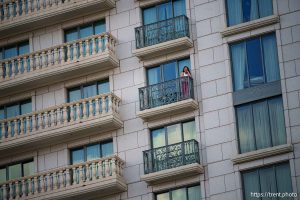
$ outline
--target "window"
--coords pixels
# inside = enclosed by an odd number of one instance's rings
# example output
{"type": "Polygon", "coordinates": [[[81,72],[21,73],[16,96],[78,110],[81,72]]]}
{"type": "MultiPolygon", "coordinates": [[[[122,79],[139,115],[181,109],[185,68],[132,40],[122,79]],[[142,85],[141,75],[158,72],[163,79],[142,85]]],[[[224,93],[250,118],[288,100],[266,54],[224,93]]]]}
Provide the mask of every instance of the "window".
{"type": "Polygon", "coordinates": [[[185,65],[186,66],[190,69],[190,59],[185,59],[181,60],[177,60],[167,63],[162,64],[159,66],[154,67],[147,70],[147,80],[148,85],[151,85],[159,83],[166,81],[172,80],[177,78],[181,76],[180,75],[185,65]]]}
{"type": "Polygon", "coordinates": [[[110,139],[110,141],[107,141],[89,145],[84,146],[79,148],[73,149],[71,151],[71,164],[75,164],[80,163],[105,157],[109,156],[113,154],[113,143],[110,139]]]}
{"type": "Polygon", "coordinates": [[[272,15],[273,13],[273,9],[272,0],[226,0],[227,12],[227,22],[228,26],[232,26],[238,24],[261,18],[272,15]]]}
{"type": "Polygon", "coordinates": [[[9,59],[9,58],[24,54],[29,53],[29,42],[27,41],[23,42],[22,42],[11,45],[4,47],[0,48],[0,60],[5,59],[9,59]]]}
{"type": "Polygon", "coordinates": [[[84,38],[93,35],[99,34],[105,32],[106,29],[105,24],[105,20],[102,20],[87,24],[69,29],[65,31],[65,42],[68,42],[82,38],[84,38]]]}
{"type": "Polygon", "coordinates": [[[16,163],[9,165],[1,167],[0,168],[0,182],[4,182],[8,180],[20,178],[21,177],[33,175],[35,171],[34,169],[35,169],[33,160],[29,160],[31,161],[27,161],[16,163]]]}
{"type": "Polygon", "coordinates": [[[274,33],[254,38],[230,45],[231,58],[233,75],[234,89],[235,91],[240,90],[251,87],[279,80],[280,78],[277,51],[276,38],[274,33]]]}
{"type": "Polygon", "coordinates": [[[89,84],[88,85],[84,85],[74,88],[68,90],[68,101],[71,102],[86,98],[98,95],[100,94],[109,93],[110,91],[109,81],[108,80],[105,80],[101,81],[89,84]]]}
{"type": "Polygon", "coordinates": [[[146,8],[143,11],[143,24],[145,25],[161,21],[172,18],[177,16],[184,15],[185,15],[185,1],[183,0],[173,0],[168,2],[154,6],[146,8]]]}
{"type": "Polygon", "coordinates": [[[190,122],[179,123],[167,126],[157,129],[151,131],[151,134],[152,148],[156,148],[161,147],[172,144],[179,143],[183,141],[187,141],[192,139],[196,139],[195,126],[195,121],[188,121],[190,122]]]}
{"type": "Polygon", "coordinates": [[[201,198],[201,194],[200,185],[196,185],[198,186],[193,186],[180,188],[171,190],[167,192],[156,194],[156,200],[200,200],[201,198]]]}
{"type": "Polygon", "coordinates": [[[32,104],[31,100],[25,100],[27,101],[23,101],[16,103],[12,104],[3,106],[0,106],[0,120],[3,119],[5,119],[15,117],[19,115],[21,115],[32,112],[32,104]]]}
{"type": "Polygon", "coordinates": [[[284,117],[283,111],[282,98],[280,97],[276,97],[253,102],[248,104],[244,104],[236,107],[237,124],[238,128],[239,140],[240,152],[243,153],[256,150],[274,146],[284,144],[286,143],[286,137],[284,117]]]}
{"type": "MultiPolygon", "coordinates": [[[[251,193],[262,193],[266,192],[277,193],[292,193],[292,189],[290,167],[288,163],[283,163],[285,164],[279,164],[253,170],[244,172],[242,172],[243,190],[244,199],[247,200],[253,199],[253,197],[251,197],[251,193]]],[[[283,199],[292,199],[294,198],[290,198],[286,197],[283,199]]]]}

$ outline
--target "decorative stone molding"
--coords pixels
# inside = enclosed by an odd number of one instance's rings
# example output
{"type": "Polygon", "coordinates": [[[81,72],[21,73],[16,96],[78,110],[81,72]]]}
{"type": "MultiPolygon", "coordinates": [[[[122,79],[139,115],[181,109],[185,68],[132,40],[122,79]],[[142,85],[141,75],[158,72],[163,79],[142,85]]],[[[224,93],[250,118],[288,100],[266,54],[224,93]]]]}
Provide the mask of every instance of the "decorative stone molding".
{"type": "Polygon", "coordinates": [[[31,88],[36,86],[40,87],[44,85],[71,78],[84,75],[92,72],[110,69],[118,66],[119,62],[115,54],[116,39],[109,33],[104,33],[96,35],[70,42],[46,49],[0,61],[0,65],[4,66],[0,70],[0,88],[1,94],[5,93],[7,95],[12,90],[15,92],[23,90],[29,87],[31,88]]]}
{"type": "Polygon", "coordinates": [[[193,111],[197,109],[198,109],[198,104],[196,100],[192,99],[186,99],[188,100],[184,100],[173,103],[170,104],[157,107],[140,111],[137,112],[137,116],[141,117],[142,119],[146,121],[150,121],[154,119],[156,119],[167,116],[172,114],[172,115],[185,112],[193,111]]]}
{"type": "Polygon", "coordinates": [[[56,1],[52,0],[32,0],[34,1],[24,0],[19,1],[11,0],[7,0],[0,4],[0,10],[5,11],[0,13],[0,37],[6,37],[8,33],[14,33],[27,31],[32,28],[36,28],[47,25],[49,26],[55,23],[65,21],[72,18],[72,16],[80,16],[84,13],[91,13],[103,10],[107,10],[115,7],[115,0],[65,0],[67,1],[59,0],[56,1]],[[11,8],[16,7],[16,12],[11,8]],[[29,6],[22,6],[27,5],[29,6]]]}
{"type": "Polygon", "coordinates": [[[192,47],[193,45],[193,43],[191,39],[187,37],[182,37],[184,38],[181,38],[165,42],[150,46],[134,50],[133,51],[133,55],[137,56],[139,59],[143,60],[152,58],[152,57],[164,55],[177,51],[188,49],[192,47]]]}
{"type": "Polygon", "coordinates": [[[225,28],[224,31],[221,32],[222,36],[225,37],[240,33],[253,30],[259,28],[274,24],[278,23],[280,19],[278,15],[273,15],[271,16],[270,16],[247,22],[243,23],[233,26],[225,28]]]}
{"type": "Polygon", "coordinates": [[[120,128],[123,124],[119,116],[119,110],[120,98],[111,93],[108,93],[92,97],[69,103],[64,104],[35,112],[0,121],[1,132],[0,147],[0,151],[5,152],[5,151],[9,152],[13,148],[25,148],[34,145],[41,145],[48,144],[52,142],[60,141],[67,139],[71,134],[73,139],[74,138],[84,135],[88,135],[96,132],[99,133],[120,128]]]}
{"type": "Polygon", "coordinates": [[[85,196],[95,196],[99,197],[126,191],[127,189],[126,183],[124,179],[123,169],[124,163],[119,157],[115,156],[103,158],[100,159],[56,169],[50,170],[46,172],[40,173],[30,176],[8,181],[0,184],[2,191],[2,199],[39,199],[48,200],[71,199],[77,198],[78,199],[84,199],[85,196]]]}
{"type": "Polygon", "coordinates": [[[233,158],[232,157],[232,161],[234,164],[238,164],[264,158],[272,156],[286,153],[294,151],[293,150],[293,145],[291,144],[283,144],[285,145],[281,145],[263,149],[258,150],[241,154],[239,154],[233,158]]]}
{"type": "Polygon", "coordinates": [[[197,163],[193,163],[193,164],[186,165],[174,168],[161,171],[148,174],[144,175],[141,176],[141,180],[144,181],[146,181],[149,185],[153,185],[172,180],[179,179],[199,174],[204,173],[204,167],[201,165],[197,163]]]}

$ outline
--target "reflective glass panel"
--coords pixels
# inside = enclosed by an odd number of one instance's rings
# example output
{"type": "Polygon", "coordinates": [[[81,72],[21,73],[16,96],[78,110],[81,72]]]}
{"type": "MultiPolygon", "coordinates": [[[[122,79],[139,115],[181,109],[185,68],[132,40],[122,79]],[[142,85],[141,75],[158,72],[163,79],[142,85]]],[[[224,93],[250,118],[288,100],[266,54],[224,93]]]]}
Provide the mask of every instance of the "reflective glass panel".
{"type": "Polygon", "coordinates": [[[22,103],[21,106],[21,115],[32,112],[32,102],[25,102],[27,103],[22,103]]]}
{"type": "Polygon", "coordinates": [[[100,144],[96,144],[94,145],[88,146],[87,149],[87,160],[92,160],[100,158],[100,144]]]}
{"type": "Polygon", "coordinates": [[[5,182],[7,180],[6,173],[6,168],[2,168],[4,169],[0,169],[0,182],[5,182]]]}
{"type": "Polygon", "coordinates": [[[79,87],[78,89],[70,90],[69,93],[69,102],[73,102],[74,101],[82,99],[81,98],[81,92],[79,87]]]}
{"type": "Polygon", "coordinates": [[[8,167],[9,175],[9,179],[13,179],[22,177],[21,164],[15,164],[17,165],[13,165],[8,167]]]}
{"type": "Polygon", "coordinates": [[[92,25],[87,25],[89,26],[85,26],[80,28],[80,38],[83,38],[93,35],[93,29],[92,25]]]}
{"type": "Polygon", "coordinates": [[[19,105],[10,105],[12,106],[8,106],[7,109],[7,118],[15,117],[16,116],[20,115],[19,110],[19,105]]]}
{"type": "Polygon", "coordinates": [[[97,94],[97,88],[96,84],[92,84],[94,85],[84,86],[83,91],[84,95],[83,98],[87,98],[89,97],[96,96],[97,94]]]}
{"type": "Polygon", "coordinates": [[[102,157],[106,157],[112,155],[113,155],[113,144],[112,142],[109,142],[101,144],[101,147],[102,157]]]}
{"type": "Polygon", "coordinates": [[[166,81],[176,79],[177,75],[176,70],[176,62],[171,62],[173,63],[168,63],[163,65],[163,73],[164,81],[166,81]]]}
{"type": "Polygon", "coordinates": [[[160,67],[157,67],[149,69],[147,71],[148,82],[148,85],[151,85],[156,84],[161,82],[161,74],[160,67]]]}
{"type": "Polygon", "coordinates": [[[188,200],[200,200],[201,198],[201,189],[199,184],[198,186],[190,187],[188,189],[188,200]]]}
{"type": "Polygon", "coordinates": [[[73,150],[72,153],[72,164],[80,163],[85,161],[84,158],[84,151],[83,149],[79,149],[77,150],[73,150]]]}
{"type": "Polygon", "coordinates": [[[156,196],[156,200],[170,200],[169,193],[161,193],[163,194],[159,194],[156,196]]]}
{"type": "Polygon", "coordinates": [[[106,31],[106,27],[105,22],[103,19],[102,21],[96,22],[94,26],[95,26],[95,34],[99,34],[105,32],[106,31]]]}
{"type": "Polygon", "coordinates": [[[98,94],[102,94],[109,93],[110,92],[110,88],[109,81],[102,81],[104,82],[99,82],[98,85],[98,94]]]}
{"type": "Polygon", "coordinates": [[[173,190],[172,193],[172,200],[187,200],[186,192],[186,188],[180,188],[182,189],[173,190]]]}
{"type": "Polygon", "coordinates": [[[33,160],[32,162],[24,163],[23,166],[23,170],[24,176],[28,176],[33,175],[35,170],[33,169],[35,169],[33,160]]]}
{"type": "Polygon", "coordinates": [[[184,141],[190,140],[192,139],[196,139],[195,125],[195,121],[193,121],[189,122],[183,123],[183,127],[184,141]]]}
{"type": "Polygon", "coordinates": [[[165,131],[163,127],[162,129],[159,129],[153,130],[151,136],[152,134],[152,144],[153,148],[156,148],[161,147],[166,145],[165,135],[165,131]]]}
{"type": "Polygon", "coordinates": [[[176,124],[174,125],[168,126],[167,129],[168,145],[181,142],[182,140],[181,130],[181,126],[180,124],[176,124]]]}
{"type": "Polygon", "coordinates": [[[79,39],[78,37],[78,33],[77,28],[76,28],[69,30],[65,32],[65,42],[68,42],[73,41],[79,39]]]}
{"type": "Polygon", "coordinates": [[[17,48],[16,46],[11,46],[13,47],[9,47],[5,48],[4,54],[4,58],[7,59],[18,55],[17,48]]]}

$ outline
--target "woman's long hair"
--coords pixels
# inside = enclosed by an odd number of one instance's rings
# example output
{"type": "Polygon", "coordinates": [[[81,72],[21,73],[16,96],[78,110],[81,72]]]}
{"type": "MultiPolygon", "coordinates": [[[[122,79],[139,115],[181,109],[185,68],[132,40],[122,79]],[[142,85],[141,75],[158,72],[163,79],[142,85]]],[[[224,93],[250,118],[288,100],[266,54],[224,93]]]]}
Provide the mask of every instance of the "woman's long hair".
{"type": "Polygon", "coordinates": [[[186,66],[185,65],[182,71],[184,74],[184,70],[186,67],[188,71],[191,75],[191,73],[188,67],[186,66]]]}

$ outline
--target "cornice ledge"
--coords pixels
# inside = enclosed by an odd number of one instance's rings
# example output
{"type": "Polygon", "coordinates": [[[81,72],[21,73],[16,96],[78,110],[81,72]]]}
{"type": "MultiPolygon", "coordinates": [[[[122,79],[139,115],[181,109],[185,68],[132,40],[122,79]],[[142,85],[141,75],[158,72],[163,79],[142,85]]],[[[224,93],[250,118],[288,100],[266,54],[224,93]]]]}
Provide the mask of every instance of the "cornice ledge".
{"type": "Polygon", "coordinates": [[[185,100],[173,103],[170,104],[157,107],[140,111],[137,112],[137,116],[144,119],[145,120],[147,120],[151,118],[156,117],[159,115],[161,115],[171,113],[181,112],[181,110],[186,111],[196,110],[198,108],[198,104],[196,100],[192,99],[189,99],[185,100]]]}
{"type": "Polygon", "coordinates": [[[255,20],[248,22],[243,23],[230,27],[225,28],[221,33],[223,37],[231,36],[231,35],[240,33],[252,30],[266,26],[278,23],[280,20],[279,16],[277,15],[273,15],[266,17],[255,20]]]}
{"type": "Polygon", "coordinates": [[[164,42],[154,45],[138,49],[133,50],[133,55],[139,57],[140,59],[144,59],[151,58],[153,54],[161,53],[162,54],[166,54],[170,52],[177,51],[177,49],[180,50],[191,48],[193,45],[193,41],[188,37],[183,37],[177,39],[165,42],[164,42]]]}
{"type": "Polygon", "coordinates": [[[141,176],[141,180],[146,182],[150,185],[154,185],[159,183],[168,181],[168,180],[184,178],[190,175],[195,175],[199,174],[204,173],[204,168],[201,164],[195,163],[187,165],[161,171],[148,174],[144,175],[141,176]]]}
{"type": "Polygon", "coordinates": [[[240,154],[231,159],[234,164],[238,164],[264,158],[276,155],[287,153],[293,151],[293,145],[291,144],[283,144],[285,145],[281,145],[273,147],[262,149],[246,153],[240,154]]]}

